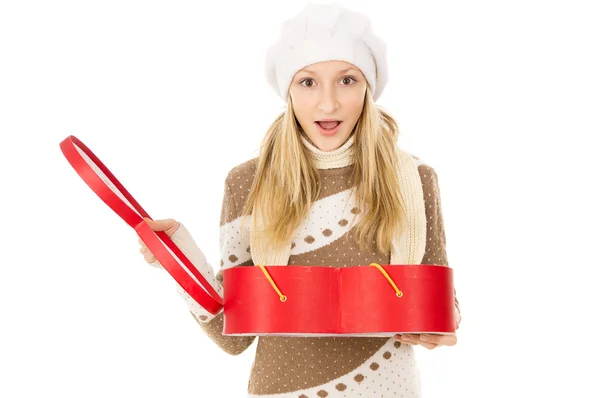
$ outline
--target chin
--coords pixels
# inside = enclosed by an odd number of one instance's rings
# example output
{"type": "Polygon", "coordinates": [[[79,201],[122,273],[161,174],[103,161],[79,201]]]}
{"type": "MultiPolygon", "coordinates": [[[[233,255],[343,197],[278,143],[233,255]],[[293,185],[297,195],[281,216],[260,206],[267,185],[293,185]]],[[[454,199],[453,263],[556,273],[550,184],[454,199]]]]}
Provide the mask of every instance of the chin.
{"type": "Polygon", "coordinates": [[[333,138],[335,139],[325,140],[321,139],[315,143],[318,148],[323,151],[329,152],[339,148],[343,143],[346,140],[341,140],[337,138],[333,138]]]}
{"type": "Polygon", "coordinates": [[[312,143],[319,149],[327,152],[332,151],[340,147],[347,140],[348,136],[344,134],[340,131],[334,135],[329,137],[322,135],[319,131],[315,131],[309,138],[312,143]]]}
{"type": "Polygon", "coordinates": [[[321,150],[329,152],[337,149],[343,145],[347,140],[349,138],[349,134],[343,136],[338,134],[334,136],[330,137],[323,137],[321,134],[317,133],[316,137],[310,140],[321,150]]]}

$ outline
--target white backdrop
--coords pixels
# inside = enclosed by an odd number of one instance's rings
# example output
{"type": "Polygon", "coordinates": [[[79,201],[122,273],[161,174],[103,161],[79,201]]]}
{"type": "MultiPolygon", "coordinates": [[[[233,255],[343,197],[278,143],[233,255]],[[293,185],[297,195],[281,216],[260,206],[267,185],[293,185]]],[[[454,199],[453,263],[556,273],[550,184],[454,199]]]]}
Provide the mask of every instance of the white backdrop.
{"type": "MultiPolygon", "coordinates": [[[[207,337],[189,315],[168,273],[145,264],[134,232],[84,184],[61,153],[59,143],[72,133],[90,147],[154,218],[175,218],[185,223],[215,268],[219,265],[218,232],[224,177],[232,167],[257,155],[261,138],[284,104],[264,80],[264,51],[276,40],[281,22],[299,12],[305,1],[73,1],[1,1],[0,5],[0,169],[2,180],[2,204],[0,300],[0,397],[244,397],[256,343],[238,357],[224,353],[207,337]]],[[[376,32],[388,42],[390,81],[378,103],[395,115],[402,131],[401,144],[436,169],[440,183],[449,257],[464,318],[456,346],[429,351],[417,346],[426,397],[599,397],[597,377],[598,276],[599,213],[597,136],[600,132],[599,14],[592,1],[346,1],[347,6],[369,14],[376,32]]]]}

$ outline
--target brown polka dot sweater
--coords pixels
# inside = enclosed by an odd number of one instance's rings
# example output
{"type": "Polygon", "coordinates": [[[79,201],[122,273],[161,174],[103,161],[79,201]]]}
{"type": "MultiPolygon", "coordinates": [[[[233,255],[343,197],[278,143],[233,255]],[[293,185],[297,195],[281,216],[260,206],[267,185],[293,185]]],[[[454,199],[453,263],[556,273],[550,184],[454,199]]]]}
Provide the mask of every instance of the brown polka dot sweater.
{"type": "MultiPolygon", "coordinates": [[[[192,315],[209,338],[230,355],[239,355],[257,339],[256,351],[248,386],[248,397],[373,397],[420,397],[420,376],[412,346],[395,341],[392,337],[346,337],[226,336],[222,335],[224,318],[223,310],[215,316],[202,309],[178,286],[179,293],[186,301],[192,315]]],[[[344,199],[351,187],[350,173],[353,165],[339,168],[320,169],[322,189],[307,225],[314,225],[308,234],[306,227],[301,229],[305,236],[297,235],[292,243],[292,249],[288,265],[319,265],[337,267],[365,265],[372,263],[389,264],[390,256],[370,251],[361,251],[356,240],[354,227],[349,227],[349,219],[342,214],[344,199]]],[[[254,266],[247,233],[240,232],[241,210],[251,186],[257,163],[256,157],[237,166],[230,171],[225,181],[220,233],[221,259],[218,275],[213,276],[213,269],[182,223],[172,238],[205,277],[222,294],[223,270],[230,267],[254,266]]],[[[447,265],[445,237],[437,177],[434,169],[413,156],[417,161],[426,204],[427,232],[426,248],[422,263],[447,265]]],[[[456,299],[456,319],[460,322],[460,310],[456,299]]],[[[360,211],[355,208],[350,211],[353,216],[360,211]]]]}

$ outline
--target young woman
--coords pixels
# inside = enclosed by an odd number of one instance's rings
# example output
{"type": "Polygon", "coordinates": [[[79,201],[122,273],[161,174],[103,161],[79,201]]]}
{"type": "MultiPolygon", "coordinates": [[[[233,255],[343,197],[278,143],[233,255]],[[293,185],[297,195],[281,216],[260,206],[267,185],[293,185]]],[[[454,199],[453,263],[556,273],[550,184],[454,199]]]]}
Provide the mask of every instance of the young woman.
{"type": "MultiPolygon", "coordinates": [[[[398,127],[393,118],[375,103],[386,85],[387,73],[385,44],[372,33],[368,17],[335,4],[309,5],[295,18],[284,23],[281,40],[267,51],[267,77],[270,84],[287,104],[287,108],[268,129],[259,156],[238,165],[229,172],[225,181],[220,231],[221,259],[219,272],[213,276],[213,269],[183,224],[172,219],[147,221],[153,230],[164,230],[218,292],[222,294],[223,270],[232,267],[260,265],[318,265],[335,267],[366,266],[374,262],[381,264],[435,264],[448,266],[439,188],[435,170],[415,156],[397,147],[398,127]]],[[[392,337],[356,337],[334,336],[310,337],[259,336],[248,388],[248,397],[344,397],[420,397],[420,377],[412,347],[418,344],[430,349],[442,345],[456,345],[456,334],[448,335],[396,335],[392,337]]],[[[202,308],[177,284],[178,292],[187,303],[191,314],[206,334],[228,354],[238,355],[248,348],[258,336],[226,336],[222,335],[224,314],[213,315],[202,308]]],[[[140,239],[145,260],[159,268],[158,263],[140,239]]],[[[460,310],[455,300],[456,328],[460,320],[460,310]]]]}

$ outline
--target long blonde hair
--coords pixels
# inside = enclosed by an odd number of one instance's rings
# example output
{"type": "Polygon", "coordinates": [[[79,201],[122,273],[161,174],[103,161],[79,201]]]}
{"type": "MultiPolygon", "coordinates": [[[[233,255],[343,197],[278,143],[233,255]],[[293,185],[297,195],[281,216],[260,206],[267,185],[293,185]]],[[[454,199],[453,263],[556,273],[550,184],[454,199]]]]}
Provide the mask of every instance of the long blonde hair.
{"type": "MultiPolygon", "coordinates": [[[[265,233],[274,245],[289,243],[295,230],[309,214],[312,205],[318,197],[321,185],[318,170],[312,163],[300,138],[302,130],[295,117],[291,97],[288,97],[288,108],[274,120],[262,141],[255,177],[242,212],[243,216],[242,225],[247,216],[251,214],[255,222],[259,214],[263,214],[264,229],[256,233],[265,233]]],[[[389,253],[392,240],[397,233],[404,231],[406,214],[405,199],[397,182],[396,157],[395,146],[399,132],[397,124],[388,112],[374,103],[368,85],[362,112],[351,134],[356,134],[354,144],[355,159],[351,177],[356,194],[357,205],[363,214],[355,228],[361,250],[367,247],[367,242],[376,243],[376,249],[383,254],[389,253]]]]}

